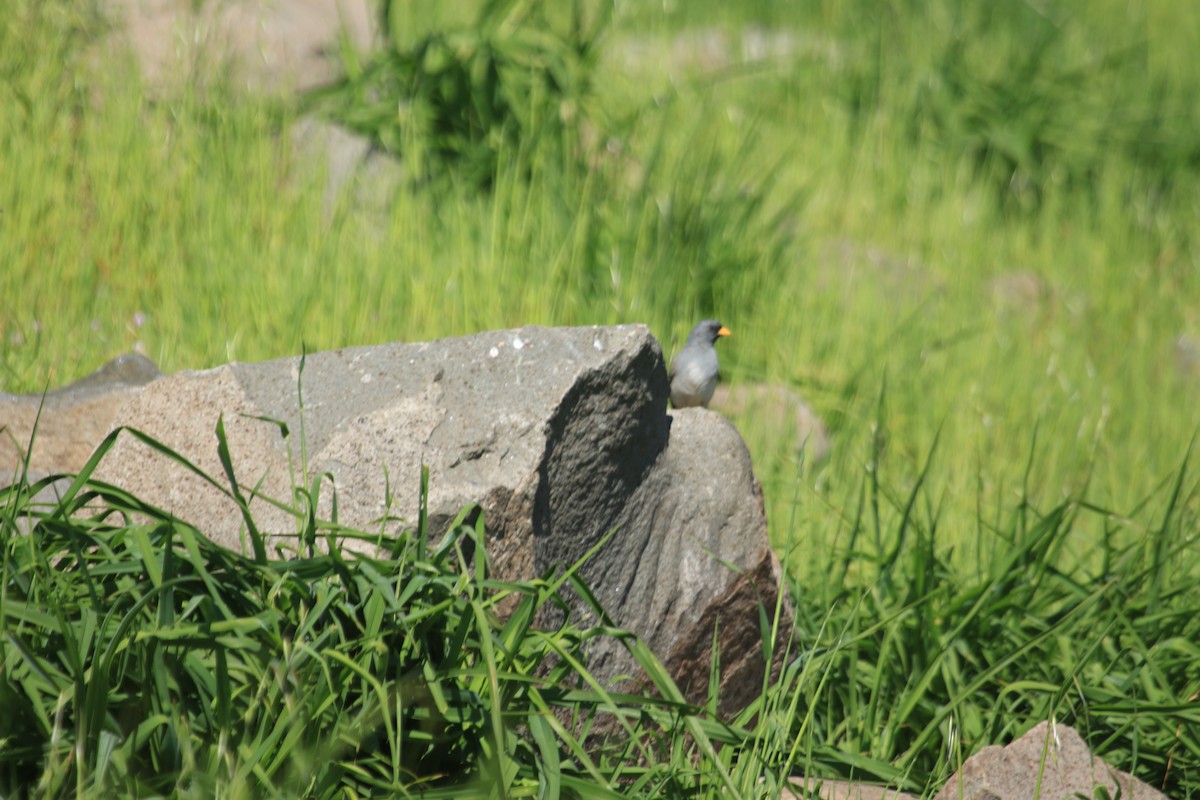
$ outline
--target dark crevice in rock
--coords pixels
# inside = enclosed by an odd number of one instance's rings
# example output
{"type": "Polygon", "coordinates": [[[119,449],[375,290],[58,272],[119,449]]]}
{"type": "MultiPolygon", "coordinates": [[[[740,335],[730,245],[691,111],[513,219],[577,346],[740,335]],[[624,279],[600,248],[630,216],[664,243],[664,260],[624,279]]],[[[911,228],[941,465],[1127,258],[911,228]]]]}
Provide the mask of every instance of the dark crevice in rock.
{"type": "Polygon", "coordinates": [[[629,363],[612,364],[581,376],[569,391],[548,423],[547,454],[541,465],[533,521],[539,568],[573,564],[616,524],[626,504],[666,447],[670,421],[665,412],[667,385],[660,353],[644,346],[629,363]],[[650,376],[649,383],[637,380],[635,376],[650,376]]]}

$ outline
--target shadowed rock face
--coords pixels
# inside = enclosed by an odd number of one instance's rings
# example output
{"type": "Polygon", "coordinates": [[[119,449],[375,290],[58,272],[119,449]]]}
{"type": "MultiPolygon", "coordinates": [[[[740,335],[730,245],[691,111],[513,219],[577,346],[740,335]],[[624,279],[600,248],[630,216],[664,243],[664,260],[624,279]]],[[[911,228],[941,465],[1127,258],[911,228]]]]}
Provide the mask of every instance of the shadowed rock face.
{"type": "MultiPolygon", "coordinates": [[[[331,518],[335,490],[339,523],[391,535],[415,523],[421,467],[430,468],[429,515],[436,532],[469,504],[479,504],[485,515],[492,572],[503,580],[524,580],[575,562],[614,528],[615,534],[582,571],[615,622],[638,633],[695,699],[707,690],[712,631],[718,625],[722,662],[721,708],[735,711],[759,691],[763,672],[758,627],[758,602],[774,609],[780,572],[768,545],[762,502],[743,441],[724,418],[701,408],[667,414],[668,381],[659,344],[643,325],[605,328],[526,328],[416,344],[391,344],[318,353],[294,358],[174,374],[140,385],[86,381],[55,394],[41,421],[49,450],[35,452],[33,465],[42,472],[77,469],[107,432],[121,425],[142,430],[222,481],[215,429],[221,419],[234,469],[273,557],[289,557],[296,547],[297,518],[262,498],[291,502],[294,487],[321,478],[318,516],[331,518]],[[74,454],[67,464],[55,459],[65,451],[74,454]],[[100,415],[97,397],[107,398],[100,415]]],[[[94,475],[190,522],[215,542],[245,550],[242,513],[225,494],[135,438],[123,434],[94,475]]],[[[595,648],[593,670],[603,680],[638,671],[625,650],[608,641],[595,648]]],[[[40,397],[13,400],[27,411],[40,397]]]]}

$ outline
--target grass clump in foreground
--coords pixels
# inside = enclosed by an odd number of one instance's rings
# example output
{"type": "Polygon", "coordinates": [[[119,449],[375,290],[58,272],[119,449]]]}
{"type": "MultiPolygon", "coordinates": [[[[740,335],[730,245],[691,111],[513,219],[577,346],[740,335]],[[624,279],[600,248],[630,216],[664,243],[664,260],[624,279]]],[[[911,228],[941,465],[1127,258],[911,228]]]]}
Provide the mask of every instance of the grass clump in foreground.
{"type": "Polygon", "coordinates": [[[873,471],[861,483],[835,549],[812,552],[820,579],[793,585],[795,630],[778,630],[778,609],[763,609],[764,653],[783,647],[782,671],[735,720],[716,721],[714,696],[701,707],[688,705],[656,659],[634,637],[612,626],[573,569],[527,582],[499,583],[488,577],[483,522],[456,521],[440,541],[423,525],[391,539],[309,519],[297,542],[325,541],[329,551],[280,561],[245,557],[215,546],[192,527],[89,475],[115,434],[56,505],[40,508],[30,499],[52,481],[20,481],[0,492],[0,792],[6,796],[353,797],[372,796],[781,797],[789,776],[841,777],[893,785],[929,796],[980,746],[1009,741],[1045,718],[1076,727],[1099,755],[1178,798],[1200,795],[1200,602],[1196,595],[1196,489],[1183,465],[1172,483],[1129,518],[1074,498],[1042,511],[1024,486],[1019,504],[977,517],[987,557],[969,577],[952,568],[936,547],[940,527],[937,489],[921,481],[909,493],[896,492],[873,471]],[[656,697],[617,694],[586,672],[586,643],[598,636],[619,636],[638,658],[656,697]],[[564,586],[581,595],[605,625],[538,630],[532,623],[544,603],[560,604],[564,586]],[[340,548],[349,539],[383,546],[373,558],[340,548]],[[1117,544],[1117,529],[1145,533],[1117,544]]]}
{"type": "Polygon", "coordinates": [[[544,603],[560,604],[564,584],[592,599],[573,569],[518,584],[488,579],[483,520],[467,525],[468,508],[437,542],[424,524],[395,538],[357,532],[313,520],[299,541],[320,536],[329,550],[285,560],[246,557],[214,545],[190,525],[88,475],[117,436],[113,434],[57,504],[44,509],[30,499],[56,480],[19,481],[0,491],[3,560],[0,620],[0,796],[354,797],[359,796],[565,796],[672,795],[705,781],[691,759],[697,751],[715,757],[708,733],[733,730],[706,722],[700,710],[687,706],[654,657],[626,633],[610,626],[534,629],[532,622],[544,603]],[[598,684],[583,667],[587,642],[600,635],[626,639],[661,700],[619,695],[598,684]],[[622,734],[612,747],[587,749],[582,745],[600,719],[622,734]],[[376,557],[342,550],[349,538],[380,546],[376,557]],[[661,753],[670,753],[669,770],[655,763],[661,753]]]}
{"type": "Polygon", "coordinates": [[[881,425],[864,479],[845,499],[846,515],[831,550],[818,552],[796,613],[799,648],[823,676],[820,685],[799,684],[813,729],[799,740],[828,764],[840,760],[845,774],[867,775],[931,794],[983,745],[1009,743],[1042,719],[1076,727],[1096,754],[1176,798],[1200,796],[1200,598],[1194,588],[1200,573],[1196,485],[1186,458],[1169,481],[1130,515],[1099,507],[1082,493],[1044,506],[1031,479],[1040,451],[1035,447],[1011,507],[978,505],[973,548],[980,554],[971,571],[957,567],[945,539],[964,534],[946,528],[944,487],[928,482],[937,453],[930,454],[912,490],[902,493],[878,476],[886,434],[881,425]]]}

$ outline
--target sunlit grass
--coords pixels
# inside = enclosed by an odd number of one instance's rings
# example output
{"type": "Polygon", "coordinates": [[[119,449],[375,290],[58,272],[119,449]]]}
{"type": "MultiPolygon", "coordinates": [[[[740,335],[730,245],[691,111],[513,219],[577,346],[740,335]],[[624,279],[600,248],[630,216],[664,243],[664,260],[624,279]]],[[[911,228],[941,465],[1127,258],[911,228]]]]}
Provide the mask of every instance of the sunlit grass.
{"type": "MultiPolygon", "coordinates": [[[[943,726],[953,717],[960,749],[1006,738],[1036,715],[1077,713],[1106,731],[1089,739],[1123,753],[1146,720],[1103,692],[1134,694],[1179,705],[1200,689],[1185,662],[1186,581],[1195,577],[1195,487],[1188,477],[1171,497],[1200,420],[1196,378],[1176,365],[1175,338],[1200,334],[1200,256],[1196,248],[1200,15],[1170,3],[1063,3],[1040,16],[1032,4],[874,3],[617,5],[597,84],[605,141],[581,166],[536,153],[504,151],[490,192],[450,182],[400,186],[387,215],[326,194],[325,162],[291,140],[295,109],[207,86],[159,96],[141,86],[128,58],[97,55],[97,23],[85,4],[15,1],[0,8],[0,73],[10,100],[0,122],[0,389],[32,393],[76,379],[122,351],[140,348],[167,372],[369,342],[414,341],[521,324],[649,323],[670,355],[697,318],[715,314],[735,331],[719,348],[726,381],[779,383],[803,393],[833,430],[829,462],[805,462],[761,418],[736,418],[764,483],[773,538],[797,579],[808,646],[833,634],[854,645],[829,656],[844,671],[804,697],[805,764],[829,767],[825,747],[865,754],[875,775],[899,769],[918,790],[948,775],[943,726]],[[984,603],[975,614],[1052,663],[1030,695],[1006,688],[1022,679],[948,619],[1009,579],[995,571],[1022,553],[1036,562],[1026,609],[984,603]],[[761,23],[779,46],[765,61],[741,65],[741,37],[761,23]],[[880,660],[947,683],[946,697],[927,701],[930,683],[892,686],[880,660]],[[697,31],[734,43],[717,59],[693,57],[697,31]],[[922,531],[899,534],[908,497],[925,472],[913,513],[922,531]],[[1035,39],[1043,43],[1025,78],[1015,70],[1035,39]],[[1009,146],[1026,129],[1042,149],[1009,146]],[[955,102],[954,79],[976,88],[955,102]],[[989,117],[988,96],[1008,103],[989,117]],[[1044,523],[1048,539],[1026,536],[1044,523]]],[[[1187,718],[1177,708],[1149,719],[1158,759],[1195,770],[1194,742],[1165,740],[1187,718]]],[[[451,10],[428,30],[468,16],[451,10]]]]}
{"type": "Polygon", "coordinates": [[[110,436],[56,505],[32,501],[53,478],[0,489],[0,703],[0,787],[32,797],[153,793],[180,796],[468,796],[777,797],[788,775],[861,780],[932,794],[979,746],[1016,737],[1041,719],[1076,726],[1106,759],[1179,797],[1193,796],[1200,778],[1198,629],[1195,480],[1183,463],[1163,496],[1126,518],[1078,497],[1040,508],[1022,484],[1012,505],[979,507],[973,531],[980,557],[970,571],[955,568],[944,553],[943,488],[925,471],[918,487],[907,493],[876,470],[851,487],[831,548],[808,538],[808,521],[794,520],[783,553],[812,567],[805,578],[786,577],[794,607],[794,628],[771,607],[762,609],[767,653],[782,647],[781,672],[734,721],[715,720],[716,694],[702,707],[688,706],[657,660],[630,636],[612,627],[538,629],[530,623],[564,584],[590,598],[572,569],[516,584],[491,581],[482,545],[486,520],[464,526],[469,508],[443,537],[422,527],[388,540],[310,517],[298,506],[297,558],[279,561],[223,551],[187,524],[87,475],[113,444],[110,436]],[[647,675],[658,699],[626,695],[595,682],[582,666],[589,640],[622,637],[647,675]],[[351,538],[379,544],[374,558],[340,549],[351,538]]]}
{"type": "MultiPolygon", "coordinates": [[[[310,349],[391,340],[418,340],[510,325],[646,321],[671,350],[700,315],[717,314],[736,331],[721,353],[730,380],[778,381],[800,389],[836,428],[838,444],[826,477],[843,482],[859,468],[846,444],[865,430],[879,382],[887,375],[894,452],[909,468],[936,429],[948,443],[941,463],[966,516],[975,480],[1011,486],[1035,423],[1059,445],[1045,449],[1038,485],[1062,498],[1090,472],[1093,487],[1122,504],[1137,502],[1163,480],[1198,421],[1190,383],[1173,367],[1173,340],[1198,326],[1200,285],[1187,227],[1198,209],[1194,193],[1154,189],[1149,174],[1115,156],[1084,186],[1048,182],[1036,210],[1010,208],[940,138],[912,138],[918,82],[930,79],[928,60],[900,60],[922,50],[920,38],[953,30],[953,21],[935,14],[913,21],[881,56],[889,59],[872,107],[844,94],[872,74],[851,60],[863,47],[839,4],[793,19],[794,56],[674,83],[616,80],[602,84],[614,145],[589,173],[558,172],[543,160],[529,178],[521,164],[502,166],[489,196],[464,187],[396,192],[390,220],[324,201],[324,162],[292,144],[288,109],[200,90],[147,103],[127,60],[97,72],[83,57],[62,59],[57,71],[32,53],[83,47],[87,20],[16,3],[4,25],[13,90],[31,102],[5,118],[4,255],[4,388],[33,392],[80,376],[117,353],[138,346],[168,370],[268,358],[310,349]],[[992,282],[1017,272],[1038,275],[1041,295],[1006,299],[992,282]]],[[[795,468],[752,420],[739,420],[770,486],[772,517],[785,515],[795,468]]],[[[1175,51],[1195,27],[1183,24],[1162,35],[1147,69],[1126,81],[1162,79],[1178,94],[1190,90],[1175,51]]],[[[1097,13],[1080,24],[1110,37],[1090,46],[1118,48],[1121,32],[1097,13]]],[[[605,64],[619,64],[627,30],[619,14],[605,64]]],[[[1059,49],[1067,61],[1088,55],[1069,35],[1059,49]]],[[[681,22],[672,16],[659,29],[665,37],[681,22]]]]}

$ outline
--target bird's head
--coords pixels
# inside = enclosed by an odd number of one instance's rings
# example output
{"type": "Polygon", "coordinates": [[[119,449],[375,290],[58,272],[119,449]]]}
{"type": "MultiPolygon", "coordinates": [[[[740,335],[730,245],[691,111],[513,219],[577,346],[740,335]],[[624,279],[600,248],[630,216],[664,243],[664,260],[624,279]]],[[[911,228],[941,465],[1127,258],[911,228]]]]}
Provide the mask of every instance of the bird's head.
{"type": "Polygon", "coordinates": [[[694,341],[712,344],[716,342],[720,337],[732,335],[730,329],[726,327],[719,321],[715,319],[706,319],[695,326],[689,335],[688,340],[689,343],[694,341]]]}

